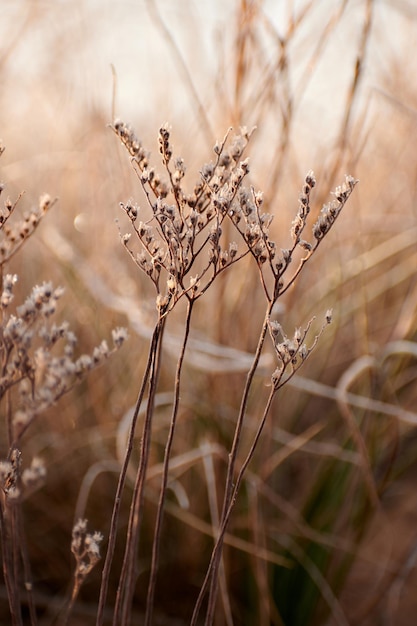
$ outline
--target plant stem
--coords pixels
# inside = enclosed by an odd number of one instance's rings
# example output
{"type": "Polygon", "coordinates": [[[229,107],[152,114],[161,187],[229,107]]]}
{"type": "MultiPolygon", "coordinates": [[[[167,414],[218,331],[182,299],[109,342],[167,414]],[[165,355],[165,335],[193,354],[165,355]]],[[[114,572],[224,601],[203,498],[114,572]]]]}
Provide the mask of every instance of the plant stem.
{"type": "Polygon", "coordinates": [[[157,325],[154,330],[151,341],[147,362],[130,427],[124,460],[119,477],[113,508],[109,534],[109,538],[107,552],[102,574],[102,578],[96,622],[96,626],[102,626],[104,615],[104,611],[108,588],[110,573],[114,555],[118,523],[120,512],[122,495],[126,480],[127,472],[133,448],[133,444],[138,416],[143,400],[145,390],[148,381],[158,339],[159,332],[159,325],[157,325]]]}
{"type": "Polygon", "coordinates": [[[229,508],[232,501],[234,473],[243,425],[244,419],[246,412],[249,394],[259,361],[264,344],[270,316],[273,307],[274,301],[270,300],[268,304],[256,351],[252,364],[247,376],[235,429],[234,438],[229,456],[228,468],[225,486],[225,492],[219,533],[212,551],[212,555],[194,610],[191,622],[191,626],[196,626],[198,616],[204,596],[210,583],[210,589],[209,600],[206,619],[206,624],[210,623],[208,620],[214,611],[217,594],[217,576],[220,565],[225,532],[230,515],[229,508]]]}
{"type": "Polygon", "coordinates": [[[5,495],[1,493],[0,520],[0,538],[2,549],[2,563],[3,575],[6,587],[12,626],[21,626],[22,622],[20,609],[17,592],[16,580],[13,574],[13,569],[12,564],[13,560],[12,556],[13,548],[10,525],[10,508],[5,495]]]}
{"type": "Polygon", "coordinates": [[[175,379],[174,401],[173,403],[170,427],[166,444],[164,457],[162,478],[155,527],[152,554],[151,570],[148,588],[145,619],[144,626],[151,626],[156,582],[159,560],[161,534],[169,470],[169,464],[179,408],[181,379],[182,369],[187,343],[189,336],[194,300],[189,298],[185,324],[185,331],[180,353],[177,364],[175,379]]]}
{"type": "Polygon", "coordinates": [[[35,604],[33,594],[33,589],[31,569],[27,546],[26,535],[24,530],[22,509],[21,507],[21,503],[18,503],[18,509],[16,512],[16,520],[18,536],[18,542],[26,592],[27,602],[29,610],[29,617],[31,626],[37,626],[38,621],[37,618],[35,604]]]}
{"type": "Polygon", "coordinates": [[[154,402],[160,371],[160,358],[166,317],[161,317],[158,321],[154,335],[151,370],[149,381],[149,394],[142,434],[140,457],[132,499],[127,533],[125,550],[115,605],[113,619],[114,626],[129,624],[132,600],[134,592],[135,578],[134,568],[136,561],[140,527],[141,524],[145,481],[148,463],[152,429],[152,421],[154,409],[154,402]]]}

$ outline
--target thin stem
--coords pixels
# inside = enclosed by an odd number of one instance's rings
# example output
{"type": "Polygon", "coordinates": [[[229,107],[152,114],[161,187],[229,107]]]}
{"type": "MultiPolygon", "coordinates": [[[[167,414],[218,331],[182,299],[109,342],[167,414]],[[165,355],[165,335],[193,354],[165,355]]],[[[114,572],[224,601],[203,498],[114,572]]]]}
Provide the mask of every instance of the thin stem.
{"type": "Polygon", "coordinates": [[[146,5],[149,13],[154,22],[162,34],[164,41],[169,47],[172,55],[176,61],[176,65],[181,75],[183,81],[190,93],[196,107],[198,118],[200,122],[202,131],[204,132],[206,141],[212,145],[214,136],[212,128],[205,109],[199,97],[198,92],[195,86],[190,72],[187,67],[183,57],[175,40],[172,34],[172,30],[165,24],[154,0],[147,0],[146,5]]]}
{"type": "Polygon", "coordinates": [[[31,569],[27,546],[26,535],[24,531],[21,504],[19,503],[19,510],[17,513],[18,534],[19,533],[18,539],[21,559],[23,567],[23,572],[26,592],[27,602],[29,608],[30,622],[31,626],[37,626],[38,621],[37,618],[33,594],[33,589],[31,569]]]}
{"type": "Polygon", "coordinates": [[[336,158],[333,159],[333,166],[328,177],[329,184],[332,186],[338,172],[342,163],[342,159],[345,155],[348,144],[349,130],[351,124],[355,103],[360,95],[359,88],[363,75],[363,69],[365,66],[367,53],[369,49],[370,34],[373,20],[374,0],[366,0],[365,9],[365,14],[354,67],[354,73],[347,94],[344,113],[335,148],[336,158]]]}
{"type": "Polygon", "coordinates": [[[3,575],[6,587],[12,626],[21,626],[22,622],[18,598],[16,591],[16,580],[13,574],[12,559],[12,540],[10,536],[10,510],[5,495],[1,493],[0,520],[0,539],[2,550],[2,563],[3,575]]]}
{"type": "Polygon", "coordinates": [[[21,601],[19,584],[20,578],[20,568],[19,545],[18,522],[17,518],[18,512],[17,510],[19,505],[18,503],[13,503],[9,508],[10,531],[13,574],[14,588],[13,593],[15,597],[14,599],[16,608],[18,613],[18,623],[20,623],[21,617],[21,609],[20,611],[21,601]]]}
{"type": "MultiPolygon", "coordinates": [[[[208,495],[208,501],[210,512],[212,532],[212,536],[216,538],[220,525],[218,503],[218,498],[216,486],[216,482],[213,459],[213,451],[208,454],[203,454],[202,459],[205,473],[208,495]]],[[[225,622],[226,626],[233,626],[232,609],[226,583],[226,576],[223,557],[219,568],[220,590],[222,600],[225,622]]]]}
{"type": "Polygon", "coordinates": [[[151,626],[152,621],[155,590],[159,561],[161,534],[169,470],[169,463],[176,425],[178,413],[180,397],[180,391],[182,368],[188,339],[190,331],[191,317],[195,300],[189,298],[186,317],[184,338],[177,364],[175,379],[174,401],[172,409],[171,422],[165,449],[161,486],[156,519],[155,526],[150,577],[148,587],[145,621],[144,626],[151,626]]]}
{"type": "Polygon", "coordinates": [[[14,435],[13,419],[11,402],[10,393],[10,389],[8,389],[5,395],[6,411],[7,435],[8,439],[9,451],[16,447],[18,442],[14,435]]]}
{"type": "Polygon", "coordinates": [[[139,534],[142,516],[144,488],[148,463],[152,429],[152,421],[154,410],[154,402],[160,370],[160,357],[166,317],[160,317],[156,329],[151,371],[149,381],[149,391],[147,407],[142,433],[140,457],[132,499],[127,533],[125,550],[114,611],[113,620],[114,626],[129,623],[135,580],[135,567],[139,534]]]}
{"type": "MultiPolygon", "coordinates": [[[[271,405],[277,389],[273,386],[270,392],[261,420],[249,451],[240,469],[235,482],[227,511],[223,518],[218,537],[213,552],[214,557],[213,561],[214,565],[220,557],[225,535],[227,528],[237,497],[244,474],[253,456],[270,410],[271,405]],[[214,555],[217,550],[218,556],[214,555]]],[[[217,575],[212,574],[212,578],[210,594],[205,623],[207,626],[213,623],[214,613],[216,603],[218,582],[217,581],[217,575]]]]}
{"type": "MultiPolygon", "coordinates": [[[[244,474],[253,456],[270,410],[273,399],[275,396],[277,389],[273,386],[271,390],[265,406],[261,420],[259,424],[249,451],[238,473],[235,484],[233,488],[228,508],[222,520],[215,546],[214,546],[208,572],[214,568],[216,560],[220,557],[224,539],[229,521],[234,507],[239,489],[243,479],[244,474]]],[[[213,597],[209,599],[205,623],[207,625],[212,624],[213,622],[217,590],[215,587],[213,597]]],[[[214,587],[212,582],[211,590],[214,587]]]]}
{"type": "Polygon", "coordinates": [[[101,626],[104,618],[104,611],[108,588],[110,573],[114,555],[118,523],[120,512],[122,495],[126,480],[127,472],[133,448],[133,444],[138,416],[140,411],[153,360],[158,339],[159,329],[159,325],[157,325],[154,330],[150,346],[147,362],[130,427],[124,460],[120,473],[113,508],[109,534],[109,538],[107,552],[102,574],[102,578],[96,622],[96,626],[101,626]]]}
{"type": "Polygon", "coordinates": [[[267,417],[278,388],[273,385],[267,400],[261,420],[259,424],[252,443],[247,455],[243,462],[236,479],[229,508],[223,522],[221,532],[224,536],[227,526],[233,507],[235,503],[240,486],[245,472],[253,456],[266,422],[267,417]]]}
{"type": "MultiPolygon", "coordinates": [[[[246,412],[249,394],[262,351],[268,327],[269,318],[273,307],[274,301],[270,300],[268,304],[256,351],[251,368],[248,373],[243,393],[235,430],[234,438],[229,456],[228,468],[225,486],[225,490],[221,521],[221,528],[223,528],[224,522],[228,512],[232,498],[233,490],[234,474],[244,419],[246,412]]],[[[215,605],[215,600],[217,593],[217,575],[221,560],[221,556],[224,539],[225,526],[223,533],[220,532],[215,543],[208,569],[195,606],[191,622],[191,626],[196,626],[198,616],[204,596],[205,596],[209,582],[211,582],[209,601],[209,611],[211,605],[215,605]]]]}
{"type": "MultiPolygon", "coordinates": [[[[223,515],[220,530],[214,547],[205,582],[207,581],[210,570],[212,570],[211,579],[211,586],[205,622],[205,626],[210,626],[213,622],[216,603],[218,582],[218,563],[221,562],[221,556],[225,533],[234,507],[243,477],[256,449],[274,398],[279,389],[287,383],[310,355],[317,343],[319,338],[324,330],[324,325],[321,330],[314,340],[306,355],[299,364],[292,364],[292,370],[288,376],[285,376],[287,367],[291,362],[290,360],[283,362],[282,366],[277,376],[273,376],[271,390],[268,398],[259,424],[247,455],[240,468],[234,486],[232,484],[231,495],[227,506],[227,510],[223,515]]],[[[305,330],[302,339],[303,342],[312,323],[310,321],[305,330]]],[[[269,317],[267,315],[266,321],[267,325],[269,317]]]]}
{"type": "Polygon", "coordinates": [[[63,617],[61,626],[67,626],[69,618],[71,614],[81,588],[81,585],[79,579],[78,581],[76,575],[75,577],[73,587],[70,599],[67,606],[64,617],[63,617]]]}

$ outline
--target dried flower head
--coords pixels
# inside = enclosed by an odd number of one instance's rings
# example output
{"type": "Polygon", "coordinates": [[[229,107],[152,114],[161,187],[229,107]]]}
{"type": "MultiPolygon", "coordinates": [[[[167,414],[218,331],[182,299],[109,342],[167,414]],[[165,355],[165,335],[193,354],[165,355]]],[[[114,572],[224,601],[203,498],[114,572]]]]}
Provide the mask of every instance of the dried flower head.
{"type": "Polygon", "coordinates": [[[73,595],[75,596],[78,592],[85,579],[100,559],[100,544],[103,539],[103,535],[97,531],[92,534],[87,533],[87,519],[79,519],[73,528],[71,546],[71,550],[76,560],[76,568],[74,574],[74,586],[73,595]]]}
{"type": "Polygon", "coordinates": [[[46,476],[46,468],[44,460],[39,457],[33,457],[30,467],[25,469],[22,473],[22,483],[26,489],[30,489],[32,491],[37,489],[44,483],[46,476]]]}
{"type": "Polygon", "coordinates": [[[346,176],[345,181],[342,186],[337,187],[334,193],[336,200],[333,201],[324,205],[316,222],[313,226],[313,235],[319,242],[329,231],[352,192],[358,181],[351,176],[346,176]]]}

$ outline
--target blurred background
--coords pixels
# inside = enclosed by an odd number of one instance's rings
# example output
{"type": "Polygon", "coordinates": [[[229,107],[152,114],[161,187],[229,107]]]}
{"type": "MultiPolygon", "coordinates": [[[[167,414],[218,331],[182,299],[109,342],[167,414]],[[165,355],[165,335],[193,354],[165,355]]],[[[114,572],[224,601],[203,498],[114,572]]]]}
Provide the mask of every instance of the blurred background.
{"type": "MultiPolygon", "coordinates": [[[[361,181],[333,230],[279,307],[278,317],[288,332],[333,308],[334,321],[303,370],[279,396],[265,437],[249,471],[230,531],[242,542],[226,549],[227,590],[235,624],[413,624],[416,609],[414,560],[417,548],[416,441],[417,224],[416,219],[417,142],[416,7],[412,0],[183,0],[174,3],[167,0],[2,0],[0,31],[0,138],[6,150],[0,161],[1,179],[12,199],[25,190],[20,206],[30,208],[45,191],[59,201],[9,269],[19,275],[19,299],[23,299],[32,285],[50,279],[66,288],[61,311],[78,336],[80,353],[90,350],[120,324],[130,327],[129,344],[36,423],[25,437],[24,460],[40,454],[48,463],[47,484],[25,503],[26,524],[41,623],[50,624],[69,587],[73,566],[69,546],[74,517],[79,513],[106,536],[130,407],[135,403],[155,312],[153,288],[129,260],[118,238],[129,227],[118,203],[130,199],[146,204],[128,157],[108,125],[117,117],[132,125],[159,168],[157,136],[161,124],[169,123],[175,153],[185,159],[190,191],[203,164],[213,159],[212,147],[230,128],[257,127],[249,146],[252,186],[263,191],[278,246],[286,247],[305,174],[312,168],[318,181],[313,197],[315,215],[347,172],[361,181]],[[291,559],[293,568],[281,567],[278,555],[291,559]],[[370,496],[371,484],[378,495],[378,505],[370,496]]],[[[211,550],[208,496],[219,491],[245,376],[243,364],[255,347],[264,309],[256,272],[249,270],[225,280],[197,310],[174,457],[194,453],[173,476],[164,538],[155,623],[188,623],[211,550]]],[[[177,344],[183,318],[180,311],[170,322],[153,445],[139,583],[134,609],[140,617],[144,604],[159,472],[167,430],[177,344]]],[[[93,623],[100,580],[99,565],[82,590],[73,624],[93,623]]],[[[246,429],[249,442],[261,400],[254,395],[246,429]]],[[[1,589],[1,619],[8,619],[5,589],[1,589]]],[[[113,600],[117,582],[117,561],[109,597],[113,600]]],[[[120,529],[126,528],[129,486],[120,529]]],[[[259,398],[267,378],[258,377],[259,398]]],[[[226,623],[220,611],[216,624],[226,623]]]]}

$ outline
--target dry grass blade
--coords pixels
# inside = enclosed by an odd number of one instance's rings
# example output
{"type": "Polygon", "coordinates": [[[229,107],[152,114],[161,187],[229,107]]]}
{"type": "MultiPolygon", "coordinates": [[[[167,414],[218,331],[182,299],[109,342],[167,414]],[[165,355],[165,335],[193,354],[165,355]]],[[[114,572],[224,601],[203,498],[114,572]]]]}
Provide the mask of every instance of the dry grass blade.
{"type": "Polygon", "coordinates": [[[340,379],[336,391],[336,397],[342,415],[346,421],[349,430],[361,457],[361,465],[365,482],[368,488],[369,496],[374,507],[379,507],[379,497],[372,472],[367,448],[359,427],[351,410],[347,398],[347,391],[352,382],[357,378],[365,371],[373,368],[377,365],[375,359],[371,357],[363,357],[359,359],[348,368],[340,379]]]}

